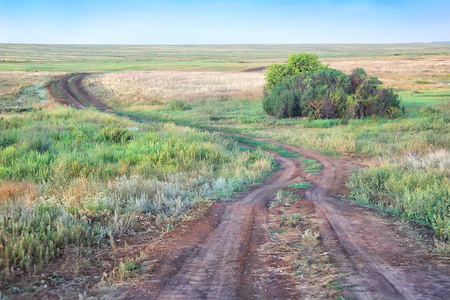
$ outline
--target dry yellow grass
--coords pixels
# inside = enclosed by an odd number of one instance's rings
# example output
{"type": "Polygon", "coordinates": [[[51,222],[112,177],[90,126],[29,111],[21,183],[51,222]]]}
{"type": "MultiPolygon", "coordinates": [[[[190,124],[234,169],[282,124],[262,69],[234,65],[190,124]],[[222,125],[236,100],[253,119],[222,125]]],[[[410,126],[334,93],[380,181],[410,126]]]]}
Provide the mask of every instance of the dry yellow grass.
{"type": "Polygon", "coordinates": [[[206,99],[214,99],[222,97],[237,97],[256,98],[262,96],[262,87],[264,83],[264,73],[260,72],[168,72],[161,71],[147,72],[137,72],[127,72],[103,74],[95,76],[91,76],[86,83],[90,91],[95,95],[101,99],[108,99],[121,104],[139,102],[163,102],[175,99],[183,100],[206,99]]]}
{"type": "Polygon", "coordinates": [[[31,182],[3,182],[0,186],[0,204],[7,200],[12,200],[10,199],[21,201],[31,201],[35,199],[40,196],[40,192],[38,188],[35,183],[31,182]]]}
{"type": "MultiPolygon", "coordinates": [[[[261,96],[264,83],[265,72],[192,72],[170,71],[154,71],[150,72],[138,71],[123,72],[95,75],[90,77],[86,83],[93,94],[102,99],[120,106],[127,104],[149,104],[169,101],[174,99],[187,101],[197,99],[216,99],[222,97],[236,97],[257,98],[261,96]]],[[[394,57],[362,58],[355,57],[349,58],[330,58],[321,60],[332,67],[347,73],[358,67],[364,68],[369,75],[376,76],[380,78],[386,86],[402,90],[418,90],[431,89],[446,90],[450,88],[450,57],[445,56],[394,57]]]]}
{"type": "Polygon", "coordinates": [[[39,72],[16,72],[10,71],[8,72],[0,72],[0,110],[4,109],[9,110],[25,109],[26,110],[38,106],[47,105],[48,96],[46,90],[42,88],[42,87],[51,80],[52,77],[63,73],[39,72]]]}
{"type": "Polygon", "coordinates": [[[450,151],[446,149],[441,149],[436,151],[428,153],[422,156],[416,156],[412,155],[407,157],[403,162],[404,165],[411,169],[418,170],[429,170],[433,169],[438,170],[445,174],[445,175],[450,176],[450,151]]]}
{"type": "Polygon", "coordinates": [[[0,98],[5,97],[9,97],[15,95],[19,90],[22,86],[32,84],[38,85],[42,85],[46,83],[53,76],[58,75],[61,73],[41,72],[11,72],[0,72],[0,98]]]}
{"type": "Polygon", "coordinates": [[[349,73],[355,68],[360,67],[364,68],[369,75],[378,77],[386,86],[405,90],[408,89],[450,89],[450,56],[422,56],[420,57],[395,57],[373,58],[332,58],[320,60],[323,62],[330,65],[330,67],[343,71],[345,73],[349,73]]]}

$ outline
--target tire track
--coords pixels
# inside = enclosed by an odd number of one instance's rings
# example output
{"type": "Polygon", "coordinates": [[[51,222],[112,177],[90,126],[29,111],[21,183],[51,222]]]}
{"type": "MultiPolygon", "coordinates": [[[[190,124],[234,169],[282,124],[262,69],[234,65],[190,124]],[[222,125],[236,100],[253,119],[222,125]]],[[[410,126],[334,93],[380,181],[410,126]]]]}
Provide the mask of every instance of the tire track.
{"type": "MultiPolygon", "coordinates": [[[[63,92],[70,102],[72,106],[77,107],[75,108],[83,109],[87,107],[79,100],[77,96],[73,91],[70,85],[69,80],[73,79],[75,75],[70,75],[61,79],[60,79],[57,85],[59,89],[63,92]]],[[[83,75],[79,75],[79,77],[83,77],[83,75]]]]}

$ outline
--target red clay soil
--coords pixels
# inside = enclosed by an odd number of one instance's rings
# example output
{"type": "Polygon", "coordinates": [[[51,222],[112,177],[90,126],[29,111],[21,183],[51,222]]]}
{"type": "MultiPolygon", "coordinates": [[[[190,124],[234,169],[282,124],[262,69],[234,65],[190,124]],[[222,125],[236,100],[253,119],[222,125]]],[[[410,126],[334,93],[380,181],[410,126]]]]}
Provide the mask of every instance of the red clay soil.
{"type": "MultiPolygon", "coordinates": [[[[145,249],[151,263],[141,279],[120,287],[113,291],[100,291],[96,294],[113,298],[134,299],[286,299],[291,297],[282,281],[275,278],[271,280],[261,280],[261,275],[253,276],[258,262],[257,253],[259,248],[267,239],[267,232],[262,226],[268,219],[267,205],[274,193],[290,182],[297,181],[302,170],[294,160],[276,156],[281,169],[263,184],[240,196],[233,202],[216,204],[202,217],[168,234],[164,239],[148,245],[145,249]]],[[[360,299],[450,299],[450,264],[434,260],[418,247],[407,237],[400,235],[386,219],[376,215],[366,208],[351,204],[335,197],[345,193],[344,185],[355,163],[334,158],[309,150],[267,141],[303,155],[304,157],[317,160],[323,165],[323,171],[312,178],[313,186],[306,191],[305,197],[314,204],[314,209],[324,246],[341,272],[345,274],[345,295],[360,299]]],[[[81,82],[84,75],[75,75],[74,85],[69,87],[77,90],[70,93],[62,82],[63,90],[76,107],[80,101],[71,99],[78,94],[100,109],[107,110],[104,105],[82,88],[81,82]]]]}
{"type": "Polygon", "coordinates": [[[81,73],[83,74],[71,75],[62,78],[57,81],[56,88],[65,96],[63,100],[52,91],[50,86],[48,86],[49,91],[51,92],[56,100],[62,104],[69,105],[82,109],[86,108],[87,104],[96,107],[101,110],[110,113],[114,111],[109,108],[98,100],[98,99],[87,91],[84,87],[82,83],[83,78],[91,74],[85,73],[81,73]]]}
{"type": "MultiPolygon", "coordinates": [[[[65,95],[67,99],[62,99],[65,100],[71,105],[77,108],[83,109],[87,107],[80,101],[78,96],[74,93],[70,86],[69,81],[71,79],[75,77],[71,75],[58,80],[57,87],[65,95]]],[[[62,100],[58,98],[56,98],[60,101],[62,100]]],[[[80,77],[84,75],[79,75],[80,77]]]]}

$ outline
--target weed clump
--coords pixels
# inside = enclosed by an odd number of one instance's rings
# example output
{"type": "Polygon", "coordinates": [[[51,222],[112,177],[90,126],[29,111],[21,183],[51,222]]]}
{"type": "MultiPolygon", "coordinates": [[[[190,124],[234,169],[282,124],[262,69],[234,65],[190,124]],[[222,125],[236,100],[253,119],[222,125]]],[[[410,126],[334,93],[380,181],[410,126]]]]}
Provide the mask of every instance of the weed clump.
{"type": "Polygon", "coordinates": [[[131,141],[133,138],[133,134],[128,129],[115,127],[113,126],[107,126],[102,129],[99,133],[99,139],[101,140],[110,142],[115,143],[125,143],[131,141]]]}
{"type": "Polygon", "coordinates": [[[0,232],[2,237],[0,241],[0,269],[8,274],[11,268],[19,268],[26,271],[30,271],[35,264],[41,266],[61,255],[61,251],[64,246],[71,245],[92,245],[104,238],[106,232],[101,224],[92,224],[89,220],[81,218],[76,214],[72,213],[59,204],[50,204],[42,201],[31,206],[24,206],[23,203],[15,202],[9,202],[1,208],[2,212],[0,219],[0,232]]]}
{"type": "Polygon", "coordinates": [[[323,167],[319,162],[313,159],[305,159],[300,161],[303,165],[303,168],[306,172],[311,174],[315,174],[321,171],[322,171],[323,167]]]}
{"type": "Polygon", "coordinates": [[[183,111],[184,110],[188,110],[192,108],[188,105],[188,104],[181,100],[172,100],[168,105],[170,109],[175,110],[183,111]]]}
{"type": "Polygon", "coordinates": [[[436,235],[450,240],[450,190],[449,192],[450,181],[449,177],[435,165],[424,170],[425,163],[412,163],[407,161],[399,165],[395,165],[388,163],[378,167],[372,167],[355,171],[351,177],[347,185],[352,191],[349,197],[360,203],[373,205],[407,219],[413,220],[431,226],[434,230],[436,235]],[[421,166],[414,168],[411,166],[421,166]]]}
{"type": "Polygon", "coordinates": [[[292,183],[288,185],[288,187],[297,189],[299,188],[303,189],[307,189],[313,186],[312,185],[310,182],[303,182],[299,181],[301,182],[292,183]]]}

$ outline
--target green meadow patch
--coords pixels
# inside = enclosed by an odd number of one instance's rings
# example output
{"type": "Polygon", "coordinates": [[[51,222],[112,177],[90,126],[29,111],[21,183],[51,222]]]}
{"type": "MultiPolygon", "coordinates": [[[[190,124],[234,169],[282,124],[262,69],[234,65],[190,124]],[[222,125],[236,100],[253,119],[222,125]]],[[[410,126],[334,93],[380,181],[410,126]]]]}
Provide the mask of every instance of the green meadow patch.
{"type": "Polygon", "coordinates": [[[323,167],[320,163],[313,159],[305,159],[300,161],[303,165],[303,169],[308,173],[315,174],[319,172],[323,169],[323,167]]]}
{"type": "Polygon", "coordinates": [[[301,182],[292,183],[288,185],[288,187],[296,189],[307,189],[313,186],[312,185],[310,182],[303,182],[299,181],[301,182]]]}
{"type": "Polygon", "coordinates": [[[14,275],[16,268],[29,271],[44,265],[62,254],[65,247],[75,246],[92,247],[104,247],[112,237],[131,232],[139,220],[146,217],[155,230],[163,230],[188,213],[190,208],[207,199],[229,199],[234,193],[259,180],[273,169],[273,161],[270,156],[258,150],[244,150],[232,139],[220,133],[211,133],[172,124],[139,124],[128,119],[107,114],[94,110],[81,110],[65,107],[57,107],[52,109],[38,110],[20,114],[4,114],[0,118],[0,272],[5,276],[14,275]]]}

